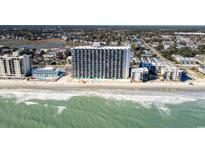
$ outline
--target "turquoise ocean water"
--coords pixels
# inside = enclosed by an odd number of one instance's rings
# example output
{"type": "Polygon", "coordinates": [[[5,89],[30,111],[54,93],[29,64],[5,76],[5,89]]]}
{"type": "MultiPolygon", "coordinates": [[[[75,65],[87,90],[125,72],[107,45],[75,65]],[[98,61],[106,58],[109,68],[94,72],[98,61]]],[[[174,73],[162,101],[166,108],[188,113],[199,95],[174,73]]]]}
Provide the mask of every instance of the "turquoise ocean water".
{"type": "Polygon", "coordinates": [[[118,90],[114,91],[101,91],[89,92],[69,91],[65,92],[45,91],[19,90],[2,90],[0,92],[0,127],[56,127],[80,127],[87,128],[116,127],[125,128],[123,127],[134,128],[159,128],[164,127],[168,128],[183,127],[205,127],[205,92],[162,92],[140,91],[122,91],[118,90]]]}

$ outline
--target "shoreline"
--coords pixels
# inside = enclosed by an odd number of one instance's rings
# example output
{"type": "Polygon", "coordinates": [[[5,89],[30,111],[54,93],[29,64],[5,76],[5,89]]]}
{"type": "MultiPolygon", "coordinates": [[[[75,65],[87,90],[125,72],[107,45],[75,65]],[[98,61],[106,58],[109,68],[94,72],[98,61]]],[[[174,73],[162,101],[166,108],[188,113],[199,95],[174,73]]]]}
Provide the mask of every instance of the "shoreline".
{"type": "Polygon", "coordinates": [[[27,89],[44,90],[63,91],[76,90],[76,91],[80,90],[83,91],[87,90],[91,91],[100,90],[107,90],[105,89],[114,90],[121,90],[152,91],[191,91],[195,92],[200,91],[205,91],[205,82],[203,81],[197,81],[191,82],[194,84],[192,85],[191,85],[187,82],[156,82],[136,83],[112,83],[107,82],[101,83],[88,83],[84,84],[76,82],[63,82],[59,81],[55,82],[40,81],[36,81],[16,80],[0,80],[0,89],[14,89],[12,90],[19,89],[27,89]]]}

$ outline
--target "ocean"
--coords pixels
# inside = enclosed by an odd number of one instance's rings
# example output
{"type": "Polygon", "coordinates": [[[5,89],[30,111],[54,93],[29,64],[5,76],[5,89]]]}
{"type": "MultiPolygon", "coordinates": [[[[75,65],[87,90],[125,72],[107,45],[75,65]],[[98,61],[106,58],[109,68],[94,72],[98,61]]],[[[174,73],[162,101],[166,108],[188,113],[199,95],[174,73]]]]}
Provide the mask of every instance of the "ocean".
{"type": "Polygon", "coordinates": [[[165,91],[167,92],[159,91],[148,91],[116,90],[96,90],[84,91],[86,90],[78,91],[74,90],[62,91],[21,89],[16,90],[0,89],[0,127],[25,128],[31,128],[35,127],[40,128],[114,128],[198,128],[205,127],[205,92],[201,91],[196,92],[190,91],[165,91]]]}

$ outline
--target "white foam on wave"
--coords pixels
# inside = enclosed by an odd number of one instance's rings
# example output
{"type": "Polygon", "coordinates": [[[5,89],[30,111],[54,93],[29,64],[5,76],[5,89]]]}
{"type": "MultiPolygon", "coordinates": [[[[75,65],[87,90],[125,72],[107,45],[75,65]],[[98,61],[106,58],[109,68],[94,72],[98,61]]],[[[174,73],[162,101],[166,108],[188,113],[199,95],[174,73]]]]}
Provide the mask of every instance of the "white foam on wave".
{"type": "Polygon", "coordinates": [[[157,103],[164,104],[177,104],[187,102],[196,101],[197,99],[198,98],[187,97],[189,96],[175,95],[147,95],[149,94],[141,95],[130,95],[108,94],[96,94],[96,96],[104,97],[105,98],[110,99],[123,100],[137,102],[143,104],[159,104],[157,103]]]}
{"type": "Polygon", "coordinates": [[[44,91],[27,91],[23,90],[15,91],[10,90],[2,91],[1,89],[0,96],[3,98],[14,98],[16,99],[16,103],[26,102],[27,101],[35,99],[36,100],[59,100],[57,101],[64,100],[68,100],[74,96],[78,96],[78,94],[74,93],[62,93],[58,92],[44,91]]]}
{"type": "Polygon", "coordinates": [[[154,104],[158,105],[160,104],[163,111],[167,110],[162,108],[165,106],[163,105],[168,104],[177,104],[187,102],[192,102],[202,98],[200,97],[187,94],[180,94],[172,93],[158,92],[138,91],[117,91],[113,90],[103,91],[74,91],[60,92],[41,90],[30,90],[22,89],[17,91],[15,90],[0,90],[0,96],[4,98],[15,98],[17,103],[35,100],[59,100],[57,101],[64,100],[68,100],[73,97],[76,96],[97,96],[108,99],[113,99],[121,101],[123,100],[126,101],[130,101],[139,103],[148,108],[152,105],[154,104]]]}
{"type": "Polygon", "coordinates": [[[188,102],[193,102],[199,100],[197,99],[202,99],[199,97],[197,97],[186,95],[170,93],[158,92],[139,92],[133,93],[132,91],[132,94],[123,95],[119,94],[93,94],[107,99],[113,99],[121,101],[130,101],[134,103],[136,102],[137,103],[148,109],[154,106],[158,109],[160,113],[164,115],[164,113],[168,116],[170,115],[170,111],[167,105],[170,104],[178,104],[188,102]]]}
{"type": "MultiPolygon", "coordinates": [[[[24,103],[27,105],[37,104],[32,100],[50,100],[65,101],[75,96],[96,96],[101,97],[107,99],[112,99],[120,101],[131,101],[131,102],[139,104],[146,108],[150,108],[153,106],[157,107],[160,113],[168,115],[170,115],[170,111],[167,105],[170,104],[176,104],[188,102],[193,102],[198,100],[199,99],[205,99],[204,95],[205,93],[196,94],[184,93],[175,93],[159,92],[143,91],[139,91],[111,90],[89,91],[82,90],[80,91],[72,91],[72,90],[64,92],[43,90],[33,90],[23,89],[16,91],[18,90],[13,90],[3,89],[5,90],[0,90],[0,97],[7,98],[15,98],[15,102],[18,103],[24,103]]],[[[59,106],[61,107],[57,107],[57,114],[59,114],[63,112],[65,108],[66,107],[59,106]]],[[[49,105],[45,105],[45,107],[47,106],[49,105]]]]}
{"type": "Polygon", "coordinates": [[[39,104],[39,103],[31,101],[24,101],[26,102],[22,102],[27,105],[32,105],[39,104]]]}
{"type": "Polygon", "coordinates": [[[57,114],[61,114],[66,108],[66,106],[57,106],[57,114]]]}
{"type": "Polygon", "coordinates": [[[164,115],[164,113],[168,116],[170,116],[170,109],[164,104],[162,104],[158,103],[160,104],[155,104],[155,105],[161,114],[164,115]]]}

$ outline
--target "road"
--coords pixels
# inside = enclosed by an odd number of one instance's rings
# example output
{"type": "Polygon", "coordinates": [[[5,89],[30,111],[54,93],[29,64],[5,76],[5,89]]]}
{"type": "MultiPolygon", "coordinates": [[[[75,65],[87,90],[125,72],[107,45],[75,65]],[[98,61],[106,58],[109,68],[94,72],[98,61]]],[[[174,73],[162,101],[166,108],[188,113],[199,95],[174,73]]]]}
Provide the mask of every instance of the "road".
{"type": "Polygon", "coordinates": [[[161,53],[154,48],[152,47],[142,39],[140,39],[143,44],[155,54],[159,57],[164,61],[167,63],[172,65],[178,68],[176,65],[177,64],[175,64],[162,56],[161,53]]]}

